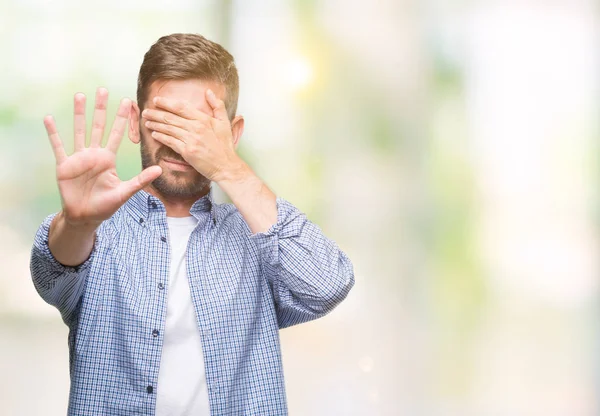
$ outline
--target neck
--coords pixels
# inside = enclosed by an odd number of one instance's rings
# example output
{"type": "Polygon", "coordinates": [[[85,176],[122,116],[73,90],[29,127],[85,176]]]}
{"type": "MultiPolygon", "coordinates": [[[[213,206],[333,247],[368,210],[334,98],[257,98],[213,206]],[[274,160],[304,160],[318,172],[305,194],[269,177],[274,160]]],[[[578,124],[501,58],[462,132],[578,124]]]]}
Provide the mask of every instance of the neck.
{"type": "Polygon", "coordinates": [[[150,185],[144,188],[145,191],[161,200],[165,207],[167,217],[190,217],[190,210],[193,204],[199,199],[208,194],[210,190],[210,186],[204,189],[203,191],[196,195],[188,197],[180,197],[166,196],[159,192],[150,185]]]}

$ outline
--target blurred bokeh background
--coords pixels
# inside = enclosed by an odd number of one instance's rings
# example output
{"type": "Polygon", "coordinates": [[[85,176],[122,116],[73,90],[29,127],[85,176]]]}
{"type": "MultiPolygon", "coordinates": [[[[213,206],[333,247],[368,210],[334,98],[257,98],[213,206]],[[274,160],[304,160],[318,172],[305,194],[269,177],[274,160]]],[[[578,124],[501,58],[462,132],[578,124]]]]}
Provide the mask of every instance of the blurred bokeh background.
{"type": "MultiPolygon", "coordinates": [[[[29,274],[29,253],[35,231],[45,215],[60,209],[52,154],[41,119],[52,112],[65,142],[72,142],[72,94],[86,92],[90,114],[97,85],[109,88],[112,115],[121,96],[135,97],[136,77],[144,53],[159,36],[176,32],[196,32],[221,43],[236,57],[241,83],[239,111],[247,120],[240,152],[277,193],[298,206],[349,254],[355,265],[356,285],[346,301],[325,319],[281,331],[290,415],[351,415],[502,416],[506,415],[583,416],[599,414],[600,334],[598,273],[600,48],[598,3],[590,0],[521,1],[397,0],[259,0],[247,1],[169,0],[0,0],[0,415],[58,415],[66,413],[68,390],[67,331],[57,312],[36,295],[29,274]]],[[[117,165],[123,179],[140,172],[139,149],[124,139],[117,165]]]]}

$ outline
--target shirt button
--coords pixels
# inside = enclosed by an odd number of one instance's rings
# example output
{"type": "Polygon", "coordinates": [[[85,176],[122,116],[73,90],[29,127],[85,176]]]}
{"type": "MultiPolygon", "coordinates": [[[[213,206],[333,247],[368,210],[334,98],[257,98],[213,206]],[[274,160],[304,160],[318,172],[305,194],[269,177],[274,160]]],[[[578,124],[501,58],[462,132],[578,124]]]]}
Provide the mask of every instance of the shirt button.
{"type": "Polygon", "coordinates": [[[161,236],[161,240],[162,242],[166,242],[168,240],[163,236],[161,236]]]}
{"type": "Polygon", "coordinates": [[[152,202],[151,205],[152,208],[155,209],[157,208],[157,204],[154,202],[152,202]]]}
{"type": "Polygon", "coordinates": [[[162,290],[164,289],[164,285],[163,283],[159,283],[158,286],[159,289],[162,290]]]}
{"type": "Polygon", "coordinates": [[[156,329],[155,328],[152,332],[152,336],[155,337],[157,337],[159,335],[159,331],[156,329]]]}
{"type": "Polygon", "coordinates": [[[139,222],[141,225],[144,221],[144,219],[142,218],[141,219],[140,217],[139,222]]]}
{"type": "Polygon", "coordinates": [[[153,387],[151,386],[147,386],[146,390],[148,394],[152,394],[153,392],[153,387]]]}

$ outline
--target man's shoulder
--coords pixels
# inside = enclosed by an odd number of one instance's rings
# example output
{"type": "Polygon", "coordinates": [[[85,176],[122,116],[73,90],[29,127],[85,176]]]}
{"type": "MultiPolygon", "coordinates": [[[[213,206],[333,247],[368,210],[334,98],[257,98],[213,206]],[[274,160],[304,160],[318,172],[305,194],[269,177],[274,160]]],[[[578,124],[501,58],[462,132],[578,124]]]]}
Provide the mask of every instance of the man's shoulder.
{"type": "Polygon", "coordinates": [[[230,203],[215,203],[214,212],[214,217],[215,225],[222,227],[230,231],[239,232],[245,234],[249,234],[250,230],[241,214],[234,204],[230,203]]]}
{"type": "Polygon", "coordinates": [[[214,211],[213,215],[215,215],[217,221],[220,222],[232,224],[238,223],[240,220],[243,221],[243,217],[234,204],[225,202],[227,203],[214,203],[214,211]]]}

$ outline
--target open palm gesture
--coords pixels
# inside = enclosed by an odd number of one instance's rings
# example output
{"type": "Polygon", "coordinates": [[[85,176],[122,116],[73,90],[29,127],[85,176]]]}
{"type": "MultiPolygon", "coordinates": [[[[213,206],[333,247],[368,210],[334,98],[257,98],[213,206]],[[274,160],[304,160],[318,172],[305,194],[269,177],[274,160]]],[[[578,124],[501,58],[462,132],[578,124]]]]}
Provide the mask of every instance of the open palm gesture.
{"type": "Polygon", "coordinates": [[[129,181],[120,181],[116,171],[116,155],[128,121],[132,104],[129,99],[122,99],[105,148],[101,146],[106,122],[106,110],[108,95],[107,89],[99,88],[96,95],[93,123],[89,147],[86,147],[85,95],[78,93],[74,99],[74,154],[67,156],[52,116],[47,116],[44,121],[56,160],[56,175],[65,219],[72,225],[97,225],[111,216],[135,193],[156,179],[162,172],[160,166],[151,166],[129,181]]]}

